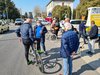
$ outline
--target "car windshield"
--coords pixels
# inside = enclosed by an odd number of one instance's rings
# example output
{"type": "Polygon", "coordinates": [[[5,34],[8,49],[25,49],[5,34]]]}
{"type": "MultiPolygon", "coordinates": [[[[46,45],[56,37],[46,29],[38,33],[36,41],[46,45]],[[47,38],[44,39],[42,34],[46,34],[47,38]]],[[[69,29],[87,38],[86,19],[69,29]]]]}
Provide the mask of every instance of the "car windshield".
{"type": "Polygon", "coordinates": [[[80,24],[82,22],[80,21],[71,21],[71,24],[80,24]]]}
{"type": "Polygon", "coordinates": [[[86,21],[81,21],[84,22],[86,25],[86,21]]]}
{"type": "Polygon", "coordinates": [[[16,21],[23,21],[20,19],[16,19],[16,21]]]}

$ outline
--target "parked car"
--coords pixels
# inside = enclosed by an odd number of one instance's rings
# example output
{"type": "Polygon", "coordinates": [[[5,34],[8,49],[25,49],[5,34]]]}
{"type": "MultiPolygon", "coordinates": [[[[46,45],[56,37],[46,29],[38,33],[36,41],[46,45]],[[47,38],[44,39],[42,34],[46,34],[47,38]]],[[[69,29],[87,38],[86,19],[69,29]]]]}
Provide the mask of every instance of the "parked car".
{"type": "Polygon", "coordinates": [[[19,25],[23,24],[24,21],[20,18],[17,18],[15,21],[15,25],[19,25]]]}
{"type": "Polygon", "coordinates": [[[7,24],[2,20],[0,20],[0,33],[2,33],[6,31],[9,31],[9,25],[7,24]]]}
{"type": "Polygon", "coordinates": [[[80,23],[85,22],[86,25],[86,20],[71,20],[70,22],[74,27],[75,28],[79,31],[79,24],[82,24],[80,23]]]}
{"type": "Polygon", "coordinates": [[[41,20],[41,22],[43,25],[47,25],[51,24],[51,23],[45,20],[41,20]]]}

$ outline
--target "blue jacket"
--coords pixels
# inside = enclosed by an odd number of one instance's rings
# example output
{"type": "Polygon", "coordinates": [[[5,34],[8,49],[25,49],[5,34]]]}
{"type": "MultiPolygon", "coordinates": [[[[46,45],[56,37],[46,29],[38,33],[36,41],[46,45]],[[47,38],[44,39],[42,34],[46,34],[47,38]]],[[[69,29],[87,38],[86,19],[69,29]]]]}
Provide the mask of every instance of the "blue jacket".
{"type": "Polygon", "coordinates": [[[60,53],[62,58],[66,58],[70,56],[72,53],[72,52],[76,51],[75,52],[78,50],[79,44],[79,40],[77,35],[74,31],[70,30],[68,31],[66,31],[63,35],[61,39],[61,46],[60,53]]]}
{"type": "Polygon", "coordinates": [[[22,38],[23,39],[27,39],[25,40],[30,39],[32,41],[34,41],[33,35],[34,37],[33,32],[32,25],[29,24],[29,23],[25,23],[21,25],[16,31],[17,36],[22,38]]]}
{"type": "Polygon", "coordinates": [[[85,31],[85,23],[83,21],[79,26],[79,31],[82,32],[83,32],[84,29],[85,31]]]}
{"type": "Polygon", "coordinates": [[[41,24],[40,26],[36,25],[34,28],[34,33],[36,38],[41,38],[45,39],[45,35],[47,32],[47,30],[45,26],[41,24]],[[40,33],[41,31],[42,33],[43,34],[40,33]]]}

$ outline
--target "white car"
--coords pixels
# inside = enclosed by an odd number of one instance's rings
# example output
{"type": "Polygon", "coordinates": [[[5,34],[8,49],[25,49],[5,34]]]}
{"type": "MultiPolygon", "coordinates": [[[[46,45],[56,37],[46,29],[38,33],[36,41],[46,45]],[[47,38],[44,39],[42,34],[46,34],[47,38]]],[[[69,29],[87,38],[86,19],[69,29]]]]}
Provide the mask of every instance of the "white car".
{"type": "Polygon", "coordinates": [[[74,27],[75,28],[79,31],[79,25],[83,22],[87,23],[86,22],[84,19],[84,21],[80,20],[70,20],[70,22],[74,27]]]}
{"type": "Polygon", "coordinates": [[[2,20],[0,20],[0,33],[2,33],[6,31],[9,31],[9,27],[8,24],[7,24],[2,20]]]}
{"type": "Polygon", "coordinates": [[[51,24],[51,23],[45,20],[41,20],[41,22],[43,25],[47,25],[51,24]]]}
{"type": "Polygon", "coordinates": [[[24,21],[20,18],[17,18],[15,21],[15,25],[19,25],[23,24],[24,21]]]}

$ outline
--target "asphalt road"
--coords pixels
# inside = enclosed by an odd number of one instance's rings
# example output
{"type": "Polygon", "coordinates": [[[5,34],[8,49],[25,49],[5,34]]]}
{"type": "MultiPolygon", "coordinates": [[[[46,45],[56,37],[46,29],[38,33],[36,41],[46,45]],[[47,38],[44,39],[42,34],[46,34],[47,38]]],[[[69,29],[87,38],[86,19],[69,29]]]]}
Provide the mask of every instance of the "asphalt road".
{"type": "MultiPolygon", "coordinates": [[[[10,31],[3,34],[0,34],[0,75],[59,75],[63,73],[63,66],[62,59],[61,59],[59,54],[60,40],[55,41],[55,42],[46,40],[46,47],[49,55],[44,58],[45,68],[45,73],[41,73],[41,72],[36,64],[33,64],[28,66],[26,63],[24,56],[24,50],[23,46],[18,40],[14,32],[17,27],[18,29],[17,25],[16,28],[12,23],[10,26],[10,31]],[[54,67],[46,66],[51,64],[52,64],[53,61],[55,65],[56,64],[54,67]]],[[[79,59],[77,55],[76,57],[73,61],[73,75],[100,75],[80,58],[79,59]]]]}

